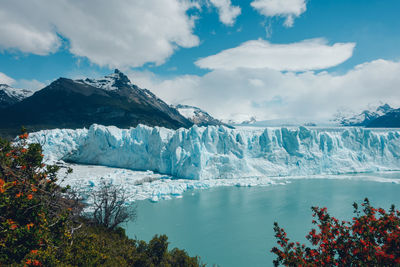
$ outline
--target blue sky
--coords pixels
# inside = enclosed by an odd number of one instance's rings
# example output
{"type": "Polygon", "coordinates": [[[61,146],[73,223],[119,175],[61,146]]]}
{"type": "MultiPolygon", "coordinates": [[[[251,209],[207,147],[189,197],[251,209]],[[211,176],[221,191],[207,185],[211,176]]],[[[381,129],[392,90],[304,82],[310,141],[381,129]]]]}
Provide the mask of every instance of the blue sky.
{"type": "MultiPolygon", "coordinates": [[[[14,82],[13,86],[40,87],[61,76],[75,78],[88,76],[95,77],[108,74],[115,66],[125,71],[134,82],[151,89],[170,103],[181,102],[200,106],[223,118],[254,115],[264,119],[282,117],[290,117],[299,113],[289,107],[294,106],[298,109],[308,105],[301,97],[312,92],[300,88],[317,87],[325,83],[329,90],[342,94],[353,88],[354,93],[337,100],[337,105],[331,107],[319,117],[326,116],[338,108],[354,103],[353,98],[358,99],[357,108],[381,101],[387,102],[397,96],[394,89],[398,84],[395,78],[400,55],[400,21],[397,17],[400,10],[400,1],[392,0],[230,0],[203,0],[195,1],[171,0],[145,0],[127,1],[115,1],[111,8],[109,1],[62,1],[58,4],[49,0],[47,6],[40,6],[36,0],[29,3],[22,0],[5,0],[0,9],[0,51],[0,73],[14,82]],[[387,83],[385,88],[362,88],[365,82],[355,83],[354,73],[362,64],[362,75],[371,77],[371,73],[391,75],[369,83],[387,83]],[[237,112],[231,108],[216,109],[215,104],[221,102],[223,95],[238,95],[238,99],[230,96],[227,106],[240,100],[248,104],[239,106],[237,112]],[[245,81],[250,82],[230,91],[226,88],[233,87],[226,81],[232,77],[238,79],[233,86],[245,81]],[[237,94],[250,86],[256,87],[247,92],[254,98],[247,98],[245,93],[237,94]],[[293,90],[292,94],[280,94],[280,90],[293,90]],[[367,91],[369,96],[357,97],[367,91]],[[294,85],[299,83],[299,89],[293,89],[294,85]]],[[[325,94],[317,99],[329,102],[329,96],[325,94]]],[[[301,115],[308,118],[314,113],[310,110],[301,115]]]]}

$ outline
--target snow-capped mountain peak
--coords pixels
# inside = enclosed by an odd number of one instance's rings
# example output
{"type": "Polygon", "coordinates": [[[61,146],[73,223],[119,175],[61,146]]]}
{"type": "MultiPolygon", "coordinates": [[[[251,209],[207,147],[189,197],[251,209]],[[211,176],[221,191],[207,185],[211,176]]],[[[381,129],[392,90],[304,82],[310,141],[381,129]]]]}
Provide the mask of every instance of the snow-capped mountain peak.
{"type": "Polygon", "coordinates": [[[6,84],[0,84],[0,108],[5,107],[7,107],[16,103],[32,95],[35,92],[30,90],[14,88],[6,84]]]}
{"type": "Polygon", "coordinates": [[[99,79],[91,79],[89,78],[76,80],[76,82],[86,84],[94,87],[104,89],[102,90],[112,91],[117,90],[122,87],[125,86],[131,86],[132,84],[128,77],[120,71],[117,69],[115,69],[114,73],[111,74],[99,79]]]}
{"type": "Polygon", "coordinates": [[[376,113],[380,116],[387,114],[389,112],[393,111],[393,108],[391,107],[389,106],[391,105],[385,104],[380,106],[376,109],[376,113]]]}
{"type": "Polygon", "coordinates": [[[30,90],[15,88],[10,86],[6,84],[0,84],[0,90],[4,92],[10,97],[12,97],[19,100],[19,101],[32,95],[34,92],[30,90]]]}
{"type": "Polygon", "coordinates": [[[333,120],[343,126],[366,126],[369,122],[394,110],[390,105],[381,103],[377,105],[368,105],[367,109],[366,109],[359,113],[357,113],[347,108],[343,108],[337,111],[335,115],[333,120]]]}
{"type": "Polygon", "coordinates": [[[247,114],[235,114],[231,115],[231,118],[227,119],[223,119],[222,121],[230,125],[247,125],[254,124],[258,121],[256,117],[256,116],[251,115],[247,114]]]}
{"type": "Polygon", "coordinates": [[[193,123],[200,126],[215,125],[220,125],[231,126],[225,124],[219,120],[213,117],[205,111],[197,107],[186,105],[179,104],[177,105],[172,107],[178,110],[180,114],[193,123]]]}

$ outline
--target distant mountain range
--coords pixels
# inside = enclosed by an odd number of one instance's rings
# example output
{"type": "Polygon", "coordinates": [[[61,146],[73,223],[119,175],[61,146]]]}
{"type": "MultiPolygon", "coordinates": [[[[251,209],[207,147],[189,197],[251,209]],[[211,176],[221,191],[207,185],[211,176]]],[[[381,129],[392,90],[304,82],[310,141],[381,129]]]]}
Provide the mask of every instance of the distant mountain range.
{"type": "Polygon", "coordinates": [[[223,120],[221,121],[229,125],[249,125],[253,124],[257,122],[257,120],[255,116],[252,116],[240,114],[236,119],[229,119],[223,120]]]}
{"type": "Polygon", "coordinates": [[[19,102],[24,99],[32,95],[34,92],[29,90],[21,89],[14,88],[6,84],[0,84],[0,109],[8,107],[14,104],[19,102]]]}
{"type": "Polygon", "coordinates": [[[400,121],[395,122],[397,121],[395,114],[397,114],[396,109],[394,109],[387,104],[383,104],[376,107],[370,107],[358,114],[348,110],[341,110],[336,113],[333,120],[342,126],[354,126],[377,127],[397,127],[392,125],[399,125],[400,121]]]}
{"type": "Polygon", "coordinates": [[[216,119],[209,114],[205,111],[197,107],[186,105],[179,104],[172,107],[178,110],[180,114],[186,118],[194,124],[195,124],[199,126],[218,125],[223,125],[230,128],[234,128],[233,127],[220,121],[220,120],[216,119]]]}
{"type": "MultiPolygon", "coordinates": [[[[127,128],[143,124],[151,126],[160,126],[175,129],[183,127],[188,128],[195,124],[200,126],[215,125],[224,125],[230,128],[229,124],[239,124],[233,121],[223,122],[214,118],[205,111],[193,106],[183,105],[170,106],[147,89],[142,89],[135,85],[120,70],[116,70],[111,74],[99,79],[83,79],[75,80],[64,78],[59,78],[46,87],[36,92],[22,89],[17,89],[4,84],[0,84],[0,134],[9,137],[17,135],[22,124],[30,131],[58,128],[79,128],[88,127],[93,124],[112,125],[122,128],[127,128]]],[[[387,104],[365,110],[359,114],[344,112],[337,112],[334,121],[343,126],[388,127],[400,127],[400,109],[394,109],[387,104]]],[[[267,126],[258,121],[253,117],[243,118],[239,123],[244,125],[267,126]]]]}

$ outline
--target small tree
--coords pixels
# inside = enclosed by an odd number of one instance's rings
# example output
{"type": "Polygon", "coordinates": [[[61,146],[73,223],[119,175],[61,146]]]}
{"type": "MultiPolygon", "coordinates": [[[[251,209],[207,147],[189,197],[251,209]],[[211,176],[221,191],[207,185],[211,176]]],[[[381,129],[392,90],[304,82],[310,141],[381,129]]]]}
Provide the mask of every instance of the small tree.
{"type": "Polygon", "coordinates": [[[136,207],[133,205],[127,206],[128,197],[125,191],[121,186],[117,186],[107,182],[103,180],[99,186],[99,188],[91,192],[91,196],[93,203],[94,209],[92,215],[92,220],[96,223],[105,227],[108,229],[113,230],[122,223],[129,221],[132,221],[136,219],[136,207]]]}
{"type": "Polygon", "coordinates": [[[68,190],[57,185],[57,179],[56,175],[59,169],[57,166],[47,166],[42,163],[43,158],[41,146],[37,144],[27,144],[28,133],[24,131],[18,138],[18,142],[12,143],[0,138],[0,265],[17,265],[22,263],[26,266],[53,265],[57,262],[56,254],[61,252],[63,245],[72,238],[72,230],[76,227],[71,219],[74,210],[73,201],[67,197],[68,190]]]}
{"type": "Polygon", "coordinates": [[[353,203],[355,216],[351,222],[341,221],[329,215],[326,208],[311,207],[314,213],[312,217],[317,217],[317,221],[313,220],[312,223],[318,226],[319,230],[312,229],[306,237],[312,243],[313,247],[307,247],[303,244],[290,242],[284,229],[279,227],[277,223],[274,223],[275,236],[278,240],[277,243],[281,248],[275,247],[270,251],[274,253],[279,257],[274,262],[275,267],[281,264],[288,266],[400,266],[400,212],[393,205],[388,212],[381,208],[377,209],[372,207],[367,199],[364,200],[362,213],[358,208],[357,203],[353,203]]]}

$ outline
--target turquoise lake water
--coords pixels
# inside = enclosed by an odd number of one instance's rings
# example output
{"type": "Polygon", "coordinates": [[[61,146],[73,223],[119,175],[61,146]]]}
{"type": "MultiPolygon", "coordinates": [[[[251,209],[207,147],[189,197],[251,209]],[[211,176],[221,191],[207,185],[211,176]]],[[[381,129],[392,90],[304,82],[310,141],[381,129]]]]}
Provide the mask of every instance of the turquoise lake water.
{"type": "MultiPolygon", "coordinates": [[[[353,179],[312,179],[292,180],[289,184],[264,187],[221,187],[204,190],[197,190],[186,192],[182,198],[162,201],[157,203],[153,203],[149,201],[139,201],[137,205],[138,218],[135,222],[126,224],[127,234],[131,237],[149,241],[154,234],[167,234],[171,243],[170,248],[177,247],[186,249],[190,255],[197,255],[209,266],[216,264],[223,267],[228,266],[272,266],[272,261],[275,257],[270,251],[276,243],[273,231],[273,224],[275,220],[287,231],[289,239],[305,242],[305,236],[311,228],[312,213],[310,207],[314,206],[327,207],[330,214],[341,219],[351,219],[353,210],[352,204],[355,200],[360,203],[367,196],[373,205],[388,209],[392,203],[400,208],[400,184],[359,180],[354,174],[353,179]]],[[[388,178],[400,178],[400,173],[380,174],[388,178]]]]}

